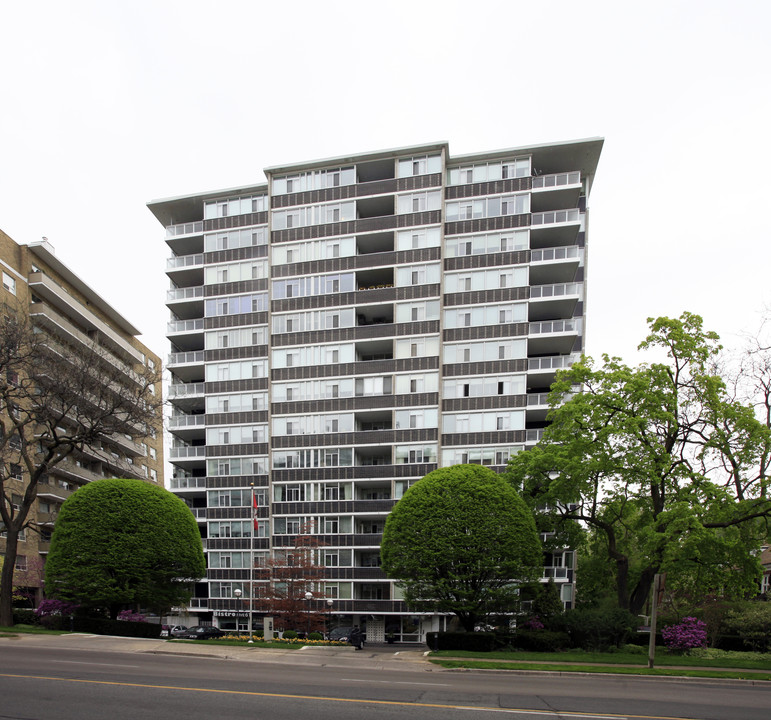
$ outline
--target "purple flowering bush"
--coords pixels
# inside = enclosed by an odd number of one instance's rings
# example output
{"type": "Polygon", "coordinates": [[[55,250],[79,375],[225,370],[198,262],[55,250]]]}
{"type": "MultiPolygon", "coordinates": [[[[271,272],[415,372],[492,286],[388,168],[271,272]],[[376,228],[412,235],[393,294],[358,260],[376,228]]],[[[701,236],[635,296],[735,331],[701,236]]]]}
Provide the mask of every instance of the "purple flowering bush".
{"type": "Polygon", "coordinates": [[[667,648],[671,651],[685,651],[706,646],[707,636],[707,628],[706,623],[694,617],[684,617],[680,623],[667,626],[662,629],[662,637],[667,648]]]}
{"type": "Polygon", "coordinates": [[[119,620],[131,622],[145,622],[146,620],[145,615],[128,610],[125,610],[118,613],[117,618],[119,620]]]}
{"type": "Polygon", "coordinates": [[[34,612],[37,617],[42,618],[53,616],[69,616],[75,612],[79,605],[64,601],[53,599],[46,599],[42,601],[34,612]]]}

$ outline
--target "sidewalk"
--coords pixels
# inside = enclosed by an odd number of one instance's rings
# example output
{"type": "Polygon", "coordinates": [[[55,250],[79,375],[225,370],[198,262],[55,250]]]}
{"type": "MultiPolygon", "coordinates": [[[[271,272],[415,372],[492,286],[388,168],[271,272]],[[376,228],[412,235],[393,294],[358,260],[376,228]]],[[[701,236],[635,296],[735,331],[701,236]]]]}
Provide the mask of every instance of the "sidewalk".
{"type": "Polygon", "coordinates": [[[195,641],[175,642],[164,639],[129,638],[116,636],[106,636],[78,633],[59,635],[40,635],[21,632],[17,637],[0,637],[0,652],[17,646],[48,648],[62,648],[94,651],[183,656],[240,661],[302,665],[355,667],[365,665],[370,668],[413,671],[438,669],[427,661],[423,647],[397,646],[365,646],[363,650],[358,652],[351,646],[305,646],[300,649],[269,648],[206,644],[195,641]]]}

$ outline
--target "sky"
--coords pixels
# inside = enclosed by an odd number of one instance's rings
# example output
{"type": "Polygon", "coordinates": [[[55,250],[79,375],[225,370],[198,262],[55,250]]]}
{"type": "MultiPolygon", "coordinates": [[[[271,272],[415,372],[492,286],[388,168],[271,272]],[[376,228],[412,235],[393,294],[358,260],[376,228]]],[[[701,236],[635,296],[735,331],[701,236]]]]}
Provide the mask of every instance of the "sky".
{"type": "Polygon", "coordinates": [[[452,155],[601,136],[606,139],[591,197],[587,282],[587,352],[596,358],[605,352],[635,363],[648,317],[694,311],[732,347],[758,326],[763,311],[771,306],[769,204],[771,193],[771,3],[756,0],[667,2],[431,0],[293,2],[137,0],[132,2],[40,0],[2,3],[0,55],[0,227],[20,244],[48,238],[59,258],[143,332],[142,340],[163,358],[168,354],[165,261],[170,254],[162,228],[145,206],[150,200],[262,182],[264,167],[428,142],[447,141],[452,155]]]}

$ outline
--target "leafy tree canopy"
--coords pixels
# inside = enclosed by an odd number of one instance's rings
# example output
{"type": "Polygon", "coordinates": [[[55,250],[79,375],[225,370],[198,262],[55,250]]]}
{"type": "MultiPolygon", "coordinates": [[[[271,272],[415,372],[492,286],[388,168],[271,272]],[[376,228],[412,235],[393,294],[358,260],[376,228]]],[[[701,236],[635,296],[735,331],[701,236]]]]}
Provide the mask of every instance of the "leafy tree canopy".
{"type": "Polygon", "coordinates": [[[184,502],[166,490],[139,480],[127,479],[104,479],[86,485],[68,498],[62,506],[55,527],[46,568],[46,591],[48,596],[77,603],[88,608],[109,608],[111,617],[115,617],[119,609],[127,605],[151,608],[160,612],[189,599],[192,582],[204,576],[205,566],[200,534],[194,517],[184,502]]]}
{"type": "Polygon", "coordinates": [[[605,355],[599,368],[586,358],[558,376],[550,394],[551,422],[540,445],[511,459],[506,476],[534,508],[539,508],[556,528],[579,521],[588,526],[593,538],[592,547],[605,559],[609,583],[614,584],[618,606],[639,615],[648,596],[655,572],[668,571],[667,586],[677,584],[702,591],[748,592],[757,580],[758,565],[754,552],[765,535],[771,511],[766,472],[771,445],[769,429],[757,419],[752,408],[732,398],[714,367],[720,348],[717,335],[704,330],[699,316],[685,312],[679,319],[649,319],[650,333],[639,349],[653,351],[662,361],[633,368],[605,355]]]}
{"type": "Polygon", "coordinates": [[[382,565],[389,577],[399,580],[408,604],[423,609],[454,613],[467,630],[472,630],[477,620],[491,613],[510,610],[515,603],[515,582],[529,580],[539,573],[542,565],[542,548],[531,512],[510,485],[488,468],[476,465],[457,465],[432,471],[410,488],[396,505],[387,520],[381,546],[382,565]]]}

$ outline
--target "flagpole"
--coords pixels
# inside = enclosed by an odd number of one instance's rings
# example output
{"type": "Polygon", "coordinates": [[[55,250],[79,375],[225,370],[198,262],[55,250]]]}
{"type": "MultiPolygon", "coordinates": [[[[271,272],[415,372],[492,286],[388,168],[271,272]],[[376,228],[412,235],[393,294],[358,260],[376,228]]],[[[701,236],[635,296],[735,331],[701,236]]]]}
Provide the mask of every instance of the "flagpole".
{"type": "Polygon", "coordinates": [[[253,583],[254,563],[254,539],[255,527],[257,523],[257,506],[254,488],[254,482],[251,483],[252,505],[252,516],[250,546],[250,560],[249,583],[249,616],[248,620],[249,632],[249,638],[248,643],[253,643],[253,623],[254,587],[253,583]]]}

